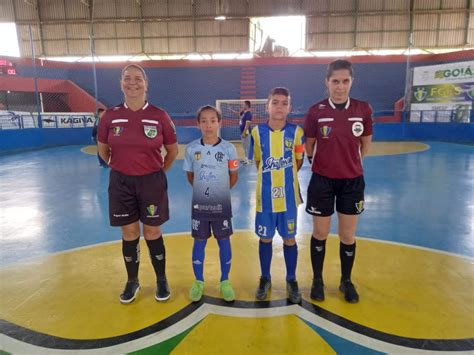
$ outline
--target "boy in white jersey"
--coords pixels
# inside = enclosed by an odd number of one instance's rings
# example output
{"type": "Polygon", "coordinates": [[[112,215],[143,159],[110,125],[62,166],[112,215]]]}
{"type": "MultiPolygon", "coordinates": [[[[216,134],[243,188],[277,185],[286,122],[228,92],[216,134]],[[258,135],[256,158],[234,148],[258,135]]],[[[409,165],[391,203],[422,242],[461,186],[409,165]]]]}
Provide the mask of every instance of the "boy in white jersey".
{"type": "Polygon", "coordinates": [[[232,214],[230,190],[236,183],[238,178],[238,160],[236,148],[230,143],[218,137],[218,131],[221,120],[221,114],[215,107],[207,105],[200,108],[197,113],[198,125],[202,133],[202,137],[188,144],[186,148],[183,170],[187,172],[188,181],[193,187],[192,210],[192,236],[194,240],[192,255],[193,270],[196,278],[189,292],[190,301],[197,302],[202,298],[204,287],[203,267],[204,263],[205,247],[208,239],[211,235],[211,230],[219,245],[221,270],[220,291],[225,301],[230,302],[235,300],[235,293],[228,278],[231,264],[231,254],[230,237],[233,233],[231,220],[232,214]]]}
{"type": "Polygon", "coordinates": [[[272,256],[272,239],[277,229],[283,239],[284,245],[283,250],[287,273],[286,277],[288,298],[293,303],[301,303],[301,296],[296,279],[296,268],[298,251],[295,238],[297,229],[297,208],[302,202],[299,186],[297,172],[303,164],[304,144],[304,137],[302,128],[286,121],[291,108],[291,98],[288,88],[278,87],[272,90],[269,96],[267,110],[269,114],[269,121],[265,124],[260,124],[252,129],[251,136],[250,159],[255,160],[258,170],[256,192],[256,209],[255,232],[260,238],[259,249],[261,272],[260,282],[256,292],[256,299],[261,300],[266,298],[271,286],[271,279],[270,268],[272,256]]]}

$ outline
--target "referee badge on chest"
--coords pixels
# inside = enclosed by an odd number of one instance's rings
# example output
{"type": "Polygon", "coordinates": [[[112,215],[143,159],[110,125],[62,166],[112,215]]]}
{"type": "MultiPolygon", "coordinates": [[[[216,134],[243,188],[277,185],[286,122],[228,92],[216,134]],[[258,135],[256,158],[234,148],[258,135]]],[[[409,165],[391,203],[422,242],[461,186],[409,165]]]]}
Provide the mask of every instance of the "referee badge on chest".
{"type": "Polygon", "coordinates": [[[354,122],[352,126],[352,132],[355,137],[360,137],[364,131],[364,127],[362,123],[360,122],[354,122]]]}
{"type": "Polygon", "coordinates": [[[152,139],[156,137],[158,133],[157,127],[155,126],[144,126],[144,132],[147,137],[152,139]]]}

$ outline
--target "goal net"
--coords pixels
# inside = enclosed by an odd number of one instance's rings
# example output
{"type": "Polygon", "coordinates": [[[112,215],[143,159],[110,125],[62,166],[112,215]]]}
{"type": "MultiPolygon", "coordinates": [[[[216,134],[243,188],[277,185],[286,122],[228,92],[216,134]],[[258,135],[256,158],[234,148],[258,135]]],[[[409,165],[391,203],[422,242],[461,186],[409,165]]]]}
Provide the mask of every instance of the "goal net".
{"type": "MultiPolygon", "coordinates": [[[[240,130],[239,126],[240,118],[240,113],[243,109],[245,100],[216,100],[216,108],[222,113],[222,121],[220,135],[223,139],[230,141],[235,141],[240,140],[240,130]]],[[[266,122],[268,119],[268,114],[266,111],[267,99],[249,99],[251,105],[250,109],[253,115],[251,126],[266,122]]]]}

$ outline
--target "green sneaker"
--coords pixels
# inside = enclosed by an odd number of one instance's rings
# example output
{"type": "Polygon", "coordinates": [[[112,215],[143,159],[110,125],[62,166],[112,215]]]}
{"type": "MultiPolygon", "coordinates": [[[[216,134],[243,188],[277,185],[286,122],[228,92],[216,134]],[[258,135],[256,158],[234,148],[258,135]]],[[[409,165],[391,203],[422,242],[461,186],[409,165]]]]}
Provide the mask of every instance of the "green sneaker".
{"type": "Polygon", "coordinates": [[[201,300],[203,294],[204,286],[204,281],[196,280],[195,280],[189,292],[189,299],[193,302],[197,302],[201,300]]]}
{"type": "Polygon", "coordinates": [[[220,289],[223,299],[227,302],[231,302],[235,300],[235,293],[233,289],[229,280],[225,280],[220,282],[220,289]]]}

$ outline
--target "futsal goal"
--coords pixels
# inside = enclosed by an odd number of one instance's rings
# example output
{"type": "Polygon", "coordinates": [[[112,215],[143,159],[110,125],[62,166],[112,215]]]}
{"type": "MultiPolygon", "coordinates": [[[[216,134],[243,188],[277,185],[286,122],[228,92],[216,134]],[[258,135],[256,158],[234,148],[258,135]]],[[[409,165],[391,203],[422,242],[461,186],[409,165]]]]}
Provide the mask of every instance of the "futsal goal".
{"type": "MultiPolygon", "coordinates": [[[[240,117],[240,113],[243,109],[245,100],[230,99],[228,100],[216,100],[216,108],[219,109],[222,115],[222,121],[220,135],[223,139],[230,141],[236,141],[240,140],[240,131],[239,127],[240,117]]],[[[267,99],[249,99],[251,105],[250,109],[253,115],[251,126],[266,122],[268,119],[268,114],[266,111],[267,99]]]]}

